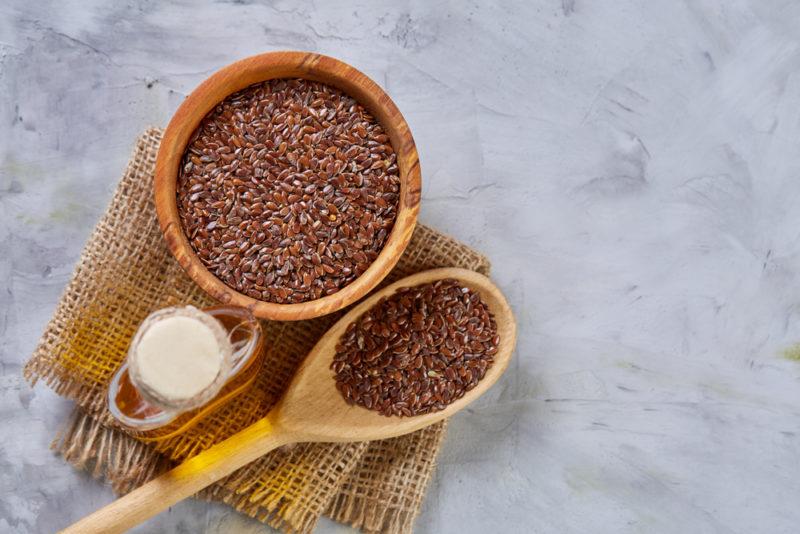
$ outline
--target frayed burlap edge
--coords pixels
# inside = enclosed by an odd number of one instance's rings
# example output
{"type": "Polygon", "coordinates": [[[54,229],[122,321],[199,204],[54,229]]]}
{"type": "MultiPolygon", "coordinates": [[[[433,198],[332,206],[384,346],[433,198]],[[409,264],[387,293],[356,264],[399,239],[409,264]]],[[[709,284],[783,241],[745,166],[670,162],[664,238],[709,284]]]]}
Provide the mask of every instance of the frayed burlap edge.
{"type": "MultiPolygon", "coordinates": [[[[62,326],[60,318],[71,315],[69,295],[77,291],[82,271],[105,252],[93,246],[97,234],[103,232],[104,226],[110,226],[109,232],[113,232],[117,214],[111,211],[129,194],[124,187],[117,187],[107,210],[92,232],[88,245],[84,248],[68,283],[60,297],[52,318],[33,355],[23,368],[23,377],[33,386],[40,380],[44,381],[56,394],[72,399],[80,406],[97,410],[104,400],[103,395],[96,395],[98,389],[92,385],[73,379],[74,375],[63,369],[58,360],[50,354],[40,352],[40,348],[50,346],[54,340],[50,338],[52,331],[62,326]]],[[[128,163],[124,175],[130,175],[145,172],[145,168],[154,166],[156,153],[147,150],[148,146],[159,145],[163,132],[157,128],[150,128],[137,139],[136,146],[128,163]]]]}
{"type": "MultiPolygon", "coordinates": [[[[409,532],[421,510],[425,492],[417,494],[412,502],[403,503],[395,502],[386,502],[384,496],[364,490],[367,486],[360,479],[372,476],[368,469],[360,470],[356,469],[342,486],[325,514],[336,521],[348,524],[370,534],[377,534],[389,532],[409,532]]],[[[420,446],[427,447],[438,452],[445,435],[447,422],[443,421],[431,427],[420,446]]],[[[422,476],[413,481],[405,480],[401,483],[412,483],[426,489],[435,469],[437,453],[428,458],[428,468],[421,470],[422,476]]],[[[379,454],[377,446],[382,442],[374,442],[369,444],[360,465],[370,465],[373,454],[379,454]]],[[[378,485],[382,482],[370,479],[370,484],[378,485]]],[[[410,436],[402,436],[393,440],[406,440],[410,436]]]]}

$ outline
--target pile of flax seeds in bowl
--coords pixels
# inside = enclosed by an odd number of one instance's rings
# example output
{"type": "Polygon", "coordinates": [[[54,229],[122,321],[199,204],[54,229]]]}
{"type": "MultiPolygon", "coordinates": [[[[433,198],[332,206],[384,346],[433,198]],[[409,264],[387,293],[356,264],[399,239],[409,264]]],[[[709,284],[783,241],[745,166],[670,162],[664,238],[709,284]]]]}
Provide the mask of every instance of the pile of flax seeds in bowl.
{"type": "Polygon", "coordinates": [[[335,293],[360,276],[379,255],[396,220],[401,182],[395,152],[380,123],[351,97],[328,85],[301,79],[277,79],[253,85],[226,98],[205,117],[188,144],[177,181],[177,205],[184,232],[203,264],[226,285],[257,300],[278,303],[301,303],[335,293]]]}

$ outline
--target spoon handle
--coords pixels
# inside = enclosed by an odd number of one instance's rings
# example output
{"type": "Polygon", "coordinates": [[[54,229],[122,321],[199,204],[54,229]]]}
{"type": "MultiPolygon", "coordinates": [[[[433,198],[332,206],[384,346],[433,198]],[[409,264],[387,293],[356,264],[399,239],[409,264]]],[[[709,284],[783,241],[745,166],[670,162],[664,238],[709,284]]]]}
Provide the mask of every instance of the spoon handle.
{"type": "Polygon", "coordinates": [[[131,528],[228,475],[237,469],[255,460],[273,449],[293,441],[292,436],[274,425],[274,418],[271,414],[252,425],[134,490],[61,531],[67,534],[112,533],[122,532],[131,528]]]}

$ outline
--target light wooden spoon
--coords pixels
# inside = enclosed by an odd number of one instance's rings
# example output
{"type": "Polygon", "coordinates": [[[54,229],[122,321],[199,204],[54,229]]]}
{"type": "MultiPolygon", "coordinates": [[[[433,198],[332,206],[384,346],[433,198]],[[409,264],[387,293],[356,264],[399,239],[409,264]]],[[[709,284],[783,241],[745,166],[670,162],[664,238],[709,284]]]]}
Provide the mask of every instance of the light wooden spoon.
{"type": "Polygon", "coordinates": [[[297,442],[346,442],[385,439],[409,433],[451,416],[484,393],[500,377],[507,367],[515,345],[516,327],[512,311],[499,289],[485,276],[465,269],[443,268],[417,273],[379,290],[354,308],[328,330],[305,359],[279,403],[261,420],[120,498],[69,527],[61,532],[82,534],[119,532],[129,529],[282,445],[297,442]],[[335,386],[334,376],[330,368],[338,340],[349,324],[374,305],[380,298],[391,294],[400,287],[410,287],[444,278],[455,278],[479,294],[496,319],[500,345],[493,364],[474,388],[441,411],[412,417],[387,417],[362,407],[347,404],[335,386]]]}

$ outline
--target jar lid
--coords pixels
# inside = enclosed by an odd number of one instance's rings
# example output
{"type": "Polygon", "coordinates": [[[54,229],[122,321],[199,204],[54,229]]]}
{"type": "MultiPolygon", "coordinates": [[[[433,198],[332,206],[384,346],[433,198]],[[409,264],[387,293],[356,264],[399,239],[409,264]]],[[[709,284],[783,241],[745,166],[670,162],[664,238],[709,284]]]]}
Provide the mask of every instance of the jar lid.
{"type": "Polygon", "coordinates": [[[192,306],[165,308],[152,313],[143,321],[132,340],[128,352],[128,360],[130,379],[147,401],[167,411],[185,411],[201,406],[212,399],[224,385],[230,372],[233,349],[223,325],[212,316],[192,306]]]}

